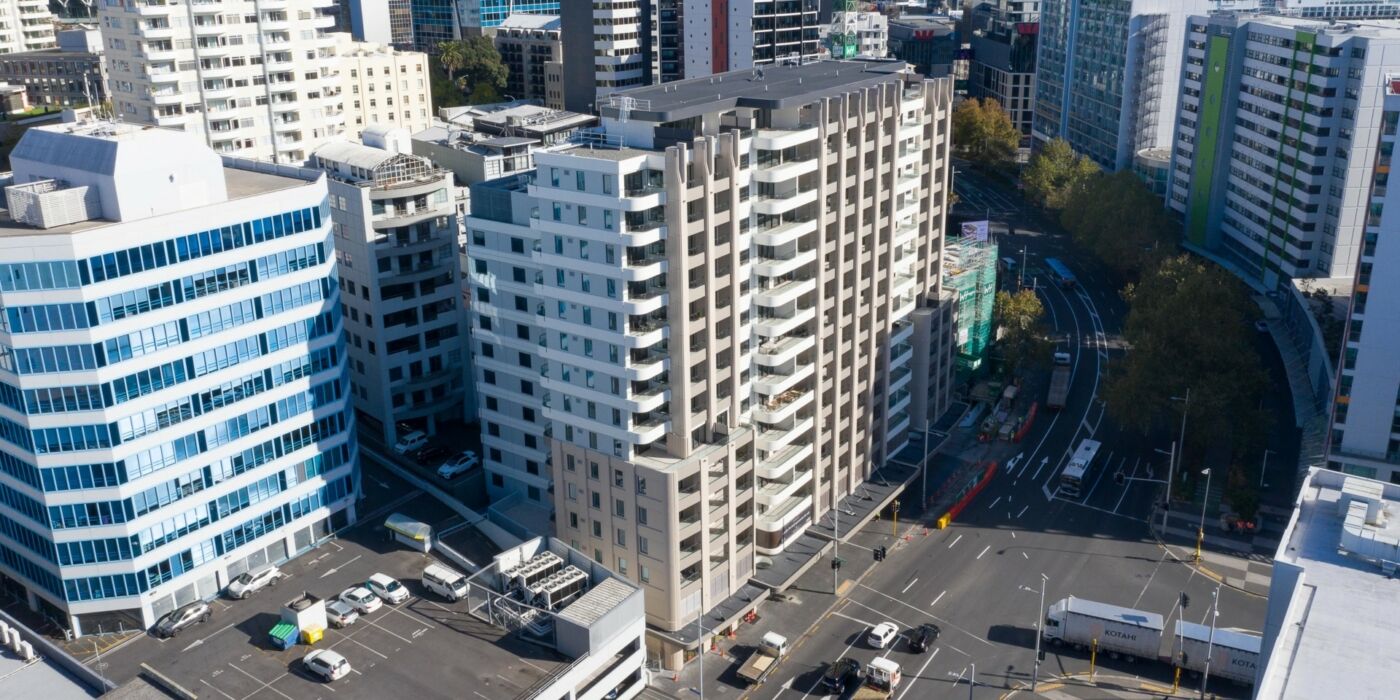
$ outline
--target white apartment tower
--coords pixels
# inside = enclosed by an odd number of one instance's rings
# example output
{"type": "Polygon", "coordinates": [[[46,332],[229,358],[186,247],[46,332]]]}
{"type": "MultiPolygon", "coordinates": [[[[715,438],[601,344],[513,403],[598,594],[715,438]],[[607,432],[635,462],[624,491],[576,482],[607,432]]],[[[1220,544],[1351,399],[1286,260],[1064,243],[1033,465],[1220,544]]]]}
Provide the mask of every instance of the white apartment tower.
{"type": "Polygon", "coordinates": [[[354,41],[349,34],[341,33],[337,36],[337,55],[340,61],[340,93],[344,106],[345,137],[358,141],[366,129],[376,124],[386,128],[404,128],[411,134],[428,129],[432,124],[433,109],[431,98],[428,57],[425,53],[401,50],[385,44],[354,41]]]}
{"type": "Polygon", "coordinates": [[[0,53],[16,53],[55,48],[56,44],[53,15],[46,0],[0,0],[0,53]]]}
{"type": "Polygon", "coordinates": [[[457,242],[458,228],[451,173],[434,166],[427,158],[386,149],[393,144],[365,139],[381,147],[345,142],[326,144],[313,153],[312,165],[329,173],[330,208],[335,227],[348,355],[351,361],[351,390],[368,429],[380,428],[384,445],[393,445],[398,437],[398,423],[407,423],[435,435],[438,418],[462,419],[466,376],[463,370],[466,338],[460,293],[460,267],[457,242]]]}
{"type": "Polygon", "coordinates": [[[295,556],[355,520],[357,454],[348,396],[331,223],[323,173],[243,159],[222,159],[188,133],[105,121],[29,129],[11,155],[15,184],[5,189],[8,207],[0,229],[0,573],[27,589],[28,601],[77,634],[147,627],[176,606],[215,596],[234,576],[295,556]]]}
{"type": "Polygon", "coordinates": [[[345,130],[336,40],[332,33],[334,0],[300,0],[200,2],[173,0],[135,0],[125,3],[104,3],[98,8],[109,71],[109,90],[117,117],[124,121],[175,128],[198,133],[217,153],[300,165],[319,145],[341,137],[345,130]]]}
{"type": "Polygon", "coordinates": [[[493,500],[510,493],[552,504],[556,534],[644,588],[652,649],[669,669],[680,663],[685,642],[675,634],[745,585],[759,555],[777,553],[863,481],[947,403],[952,369],[952,323],[939,276],[947,182],[951,80],[919,80],[898,63],[827,62],[734,72],[629,91],[602,110],[604,128],[579,143],[535,152],[535,174],[474,186],[468,232],[476,361],[487,469],[493,500]]]}

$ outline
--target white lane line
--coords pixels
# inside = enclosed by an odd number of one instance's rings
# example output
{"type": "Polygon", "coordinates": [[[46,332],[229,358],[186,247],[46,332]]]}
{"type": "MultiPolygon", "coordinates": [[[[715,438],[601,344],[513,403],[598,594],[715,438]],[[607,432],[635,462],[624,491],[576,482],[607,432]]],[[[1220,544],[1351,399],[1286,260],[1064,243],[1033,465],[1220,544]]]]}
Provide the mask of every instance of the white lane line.
{"type": "Polygon", "coordinates": [[[333,567],[323,572],[319,578],[324,578],[338,572],[341,567],[347,566],[362,557],[362,555],[356,555],[356,556],[345,562],[335,567],[333,567]]]}
{"type": "MultiPolygon", "coordinates": [[[[964,628],[959,626],[947,619],[926,611],[917,608],[904,601],[879,591],[861,582],[858,586],[897,604],[907,607],[938,622],[942,628],[954,629],[989,646],[994,646],[991,642],[964,628]]],[[[867,609],[879,615],[897,623],[903,624],[898,620],[879,610],[852,598],[847,598],[850,603],[867,609]]],[[[909,628],[913,625],[904,625],[909,628]]]]}
{"type": "MultiPolygon", "coordinates": [[[[402,607],[407,607],[409,603],[415,599],[411,597],[401,604],[391,609],[409,619],[424,625],[430,629],[436,629],[436,627],[425,620],[426,616],[421,613],[416,613],[412,615],[403,611],[402,607]]],[[[433,601],[424,601],[428,603],[433,601]]]]}
{"type": "Polygon", "coordinates": [[[918,581],[917,577],[912,580],[909,583],[901,592],[901,594],[907,593],[910,588],[918,581]]]}
{"type": "Polygon", "coordinates": [[[961,540],[963,535],[959,534],[948,546],[948,549],[950,549],[954,546],[961,540]]]}
{"type": "Polygon", "coordinates": [[[902,700],[905,694],[907,694],[919,677],[922,677],[924,671],[927,667],[937,655],[941,648],[935,648],[926,661],[920,668],[915,677],[910,679],[903,691],[902,690],[895,700],[902,700]]]}
{"type": "Polygon", "coordinates": [[[200,682],[226,698],[229,700],[238,700],[232,696],[209,683],[203,679],[200,679],[200,682]]]}
{"type": "MultiPolygon", "coordinates": [[[[1127,481],[1113,510],[1116,515],[1133,482],[1127,481]]],[[[1135,462],[1130,477],[1135,477],[1140,463],[1140,456],[1135,462]]]]}
{"type": "Polygon", "coordinates": [[[999,496],[988,506],[989,510],[995,507],[1000,501],[1002,497],[1000,496],[999,496]]]}
{"type": "Polygon", "coordinates": [[[364,622],[393,636],[407,643],[411,644],[412,640],[404,637],[378,624],[374,621],[365,619],[364,622]]]}
{"type": "Polygon", "coordinates": [[[289,674],[285,672],[275,678],[269,682],[265,682],[230,662],[226,665],[261,684],[262,686],[244,698],[244,700],[249,697],[258,693],[265,689],[271,690],[281,696],[290,700],[295,700],[271,685],[289,674]]]}
{"type": "MultiPolygon", "coordinates": [[[[1088,503],[1092,495],[1102,481],[1105,474],[1114,471],[1111,459],[1114,453],[1110,452],[1108,456],[1104,461],[1104,468],[1098,471],[1097,477],[1089,490],[1081,500],[1088,503]]],[[[1120,459],[1118,469],[1121,469],[1122,465],[1126,459],[1126,455],[1120,459]]]]}
{"type": "Polygon", "coordinates": [[[1156,574],[1161,567],[1168,555],[1164,552],[1162,556],[1159,560],[1137,598],[1132,605],[1137,606],[1145,595],[1146,592],[1150,586],[1156,574]]]}
{"type": "Polygon", "coordinates": [[[990,550],[990,545],[987,545],[975,559],[979,560],[990,550]]]}
{"type": "Polygon", "coordinates": [[[346,637],[345,639],[354,643],[376,655],[384,659],[388,659],[387,655],[381,653],[356,639],[352,637],[346,637]]]}
{"type": "Polygon", "coordinates": [[[935,606],[947,592],[945,588],[930,604],[929,607],[935,606]]]}
{"type": "MultiPolygon", "coordinates": [[[[843,651],[841,655],[836,658],[843,658],[847,655],[856,642],[864,637],[870,628],[870,624],[862,623],[864,626],[860,632],[852,640],[843,651]]],[[[818,677],[809,690],[803,693],[800,700],[805,700],[809,695],[817,690],[820,686],[822,681],[821,677],[818,677]]],[[[838,611],[832,613],[853,620],[838,611]]]]}
{"type": "Polygon", "coordinates": [[[208,640],[221,633],[235,626],[236,623],[231,623],[210,634],[193,642],[180,651],[185,652],[193,648],[203,644],[208,640]]]}
{"type": "Polygon", "coordinates": [[[1028,555],[1027,553],[1023,551],[1022,554],[1024,559],[1028,560],[1028,555]]]}
{"type": "MultiPolygon", "coordinates": [[[[1015,518],[1020,518],[1027,511],[1029,506],[1025,505],[1016,515],[1015,518]]],[[[1014,539],[1015,534],[1014,531],[1012,534],[1014,539]]]]}

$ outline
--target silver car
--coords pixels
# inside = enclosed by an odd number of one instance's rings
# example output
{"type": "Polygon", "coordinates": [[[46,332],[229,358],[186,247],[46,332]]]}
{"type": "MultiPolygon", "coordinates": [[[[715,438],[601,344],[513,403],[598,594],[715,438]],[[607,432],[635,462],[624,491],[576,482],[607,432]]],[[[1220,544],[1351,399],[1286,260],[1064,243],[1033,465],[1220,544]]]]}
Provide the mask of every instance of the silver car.
{"type": "Polygon", "coordinates": [[[328,620],[332,627],[339,628],[347,627],[354,623],[358,618],[359,614],[355,608],[343,600],[338,599],[327,603],[325,607],[328,620]]]}

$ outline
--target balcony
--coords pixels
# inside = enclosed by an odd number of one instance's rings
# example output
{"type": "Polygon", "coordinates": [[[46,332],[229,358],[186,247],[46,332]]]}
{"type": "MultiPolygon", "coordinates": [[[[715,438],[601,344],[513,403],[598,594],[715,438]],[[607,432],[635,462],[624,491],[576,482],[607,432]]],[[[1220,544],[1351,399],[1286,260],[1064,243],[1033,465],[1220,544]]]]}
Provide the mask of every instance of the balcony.
{"type": "Polygon", "coordinates": [[[649,412],[657,409],[670,399],[670,389],[669,382],[654,379],[648,381],[632,383],[630,396],[628,400],[628,409],[634,412],[649,412]]]}
{"type": "Polygon", "coordinates": [[[757,492],[757,500],[759,504],[767,506],[781,506],[783,502],[798,494],[812,480],[813,470],[809,469],[804,471],[794,472],[792,481],[775,481],[761,486],[757,492]]]}
{"type": "Polygon", "coordinates": [[[808,494],[797,498],[791,498],[782,503],[759,514],[756,524],[756,529],[764,531],[781,533],[788,524],[806,515],[812,504],[812,496],[808,494]]]}
{"type": "Polygon", "coordinates": [[[793,246],[784,246],[778,247],[760,246],[760,258],[754,263],[753,272],[762,277],[781,277],[794,272],[804,266],[816,262],[817,254],[815,250],[798,250],[793,246]]]}
{"type": "Polygon", "coordinates": [[[816,140],[819,134],[816,124],[799,124],[795,129],[760,129],[755,132],[753,143],[753,149],[779,151],[816,140]]]}
{"type": "Polygon", "coordinates": [[[628,378],[635,381],[652,379],[659,376],[669,368],[669,352],[664,343],[644,348],[632,349],[629,353],[629,365],[627,369],[628,378]]]}
{"type": "Polygon", "coordinates": [[[770,338],[787,335],[801,326],[815,319],[816,311],[812,308],[796,309],[793,305],[784,310],[771,310],[759,309],[754,324],[754,330],[758,335],[770,338]]]}
{"type": "Polygon", "coordinates": [[[634,416],[631,429],[637,444],[651,444],[664,437],[670,423],[668,410],[663,405],[663,408],[647,414],[639,414],[634,416]]]}
{"type": "Polygon", "coordinates": [[[752,407],[755,419],[766,424],[780,424],[791,419],[801,410],[814,401],[815,393],[812,389],[794,388],[777,395],[758,402],[752,407]]]}
{"type": "Polygon", "coordinates": [[[754,181],[772,183],[785,182],[806,174],[815,173],[819,167],[819,162],[814,158],[767,164],[760,163],[754,172],[754,181]]]}
{"type": "Polygon", "coordinates": [[[786,366],[775,370],[770,368],[760,367],[754,373],[754,388],[756,392],[766,396],[774,396],[786,392],[802,381],[815,374],[815,365],[809,361],[800,363],[795,360],[786,366]]]}
{"type": "Polygon", "coordinates": [[[754,356],[755,363],[762,367],[777,367],[795,359],[798,355],[814,347],[816,343],[815,337],[809,333],[800,333],[782,337],[760,343],[754,356]]]}
{"type": "Polygon", "coordinates": [[[754,242],[762,246],[780,246],[796,242],[803,236],[815,233],[818,229],[818,222],[813,219],[804,221],[788,221],[775,226],[762,227],[754,231],[754,242]]]}
{"type": "Polygon", "coordinates": [[[759,286],[753,290],[753,300],[756,305],[770,307],[783,306],[795,302],[804,295],[815,292],[816,286],[816,279],[799,277],[796,272],[785,276],[767,279],[759,286]]]}
{"type": "Polygon", "coordinates": [[[777,479],[785,477],[791,471],[808,460],[815,452],[814,444],[799,442],[788,446],[781,450],[766,455],[759,460],[756,472],[760,478],[771,479],[777,479]]]}
{"type": "Polygon", "coordinates": [[[757,214],[776,216],[790,212],[804,206],[814,204],[817,200],[817,189],[811,189],[806,191],[792,191],[780,194],[760,195],[753,203],[753,209],[757,214]]]}
{"type": "Polygon", "coordinates": [[[757,448],[766,452],[779,452],[785,447],[796,442],[802,437],[809,434],[814,424],[814,418],[802,418],[789,421],[788,427],[778,426],[761,426],[756,435],[755,444],[757,448]]]}

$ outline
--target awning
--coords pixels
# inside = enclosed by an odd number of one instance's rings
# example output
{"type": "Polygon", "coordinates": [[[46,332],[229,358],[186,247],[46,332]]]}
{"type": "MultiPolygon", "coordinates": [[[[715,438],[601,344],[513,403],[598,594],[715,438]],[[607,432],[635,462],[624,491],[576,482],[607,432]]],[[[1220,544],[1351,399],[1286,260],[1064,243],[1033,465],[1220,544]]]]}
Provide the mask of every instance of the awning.
{"type": "Polygon", "coordinates": [[[385,527],[391,531],[420,542],[430,540],[432,533],[432,527],[399,513],[395,513],[388,516],[385,522],[385,527]]]}

